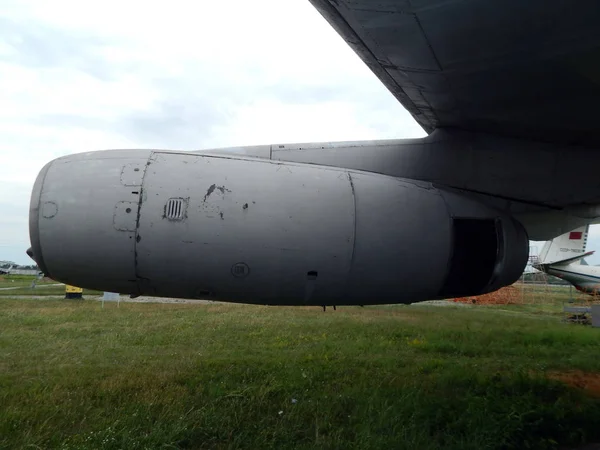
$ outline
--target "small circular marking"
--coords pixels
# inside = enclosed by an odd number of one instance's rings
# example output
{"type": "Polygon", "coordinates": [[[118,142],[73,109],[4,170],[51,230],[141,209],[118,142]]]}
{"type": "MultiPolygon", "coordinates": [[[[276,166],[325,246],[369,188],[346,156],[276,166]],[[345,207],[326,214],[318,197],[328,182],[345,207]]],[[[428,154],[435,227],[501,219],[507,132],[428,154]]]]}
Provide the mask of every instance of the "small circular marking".
{"type": "Polygon", "coordinates": [[[237,278],[243,278],[249,275],[250,271],[249,267],[246,263],[242,262],[238,262],[232,266],[231,271],[232,275],[237,278]]]}
{"type": "Polygon", "coordinates": [[[131,213],[132,209],[131,211],[131,208],[126,208],[126,213],[131,213]]]}
{"type": "Polygon", "coordinates": [[[42,208],[42,216],[45,218],[50,219],[57,215],[58,209],[58,205],[54,202],[51,201],[43,203],[42,208]]]}

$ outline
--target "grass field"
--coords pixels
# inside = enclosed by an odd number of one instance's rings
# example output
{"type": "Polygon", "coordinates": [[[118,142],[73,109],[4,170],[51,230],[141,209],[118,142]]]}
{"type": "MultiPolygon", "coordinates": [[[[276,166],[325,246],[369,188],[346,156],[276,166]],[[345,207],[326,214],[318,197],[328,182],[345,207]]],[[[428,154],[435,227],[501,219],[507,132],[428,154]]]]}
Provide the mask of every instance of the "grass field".
{"type": "MultiPolygon", "coordinates": [[[[56,281],[45,278],[41,280],[37,280],[34,288],[32,288],[32,283],[36,277],[25,275],[5,275],[0,277],[0,297],[23,296],[21,295],[34,296],[59,296],[65,294],[65,286],[57,283],[56,281]]],[[[100,295],[101,292],[89,290],[84,290],[84,295],[100,295]]]]}
{"type": "MultiPolygon", "coordinates": [[[[28,286],[19,287],[15,289],[5,290],[0,290],[0,298],[6,297],[23,296],[65,296],[65,285],[54,285],[50,286],[46,285],[39,285],[32,289],[28,286]]],[[[83,296],[97,296],[102,294],[102,292],[84,289],[83,296]]]]}
{"type": "MultiPolygon", "coordinates": [[[[19,287],[30,287],[32,282],[37,278],[29,275],[0,275],[0,288],[19,287]]],[[[46,278],[37,281],[37,285],[44,285],[57,283],[55,281],[46,278]]]]}
{"type": "Polygon", "coordinates": [[[471,307],[400,306],[332,309],[267,307],[219,304],[169,304],[127,303],[102,305],[94,301],[9,299],[0,298],[0,448],[119,449],[233,448],[440,449],[576,448],[583,443],[600,441],[600,329],[562,323],[554,305],[547,312],[523,306],[471,307]]]}

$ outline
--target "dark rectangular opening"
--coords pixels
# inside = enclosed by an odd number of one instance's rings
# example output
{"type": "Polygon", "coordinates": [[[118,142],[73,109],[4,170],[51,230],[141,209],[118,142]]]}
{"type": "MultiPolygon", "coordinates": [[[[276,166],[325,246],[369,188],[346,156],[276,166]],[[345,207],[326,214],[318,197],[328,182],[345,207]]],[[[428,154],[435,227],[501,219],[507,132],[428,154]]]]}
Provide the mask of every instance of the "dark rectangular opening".
{"type": "Polygon", "coordinates": [[[482,293],[489,284],[493,276],[495,267],[498,257],[499,238],[495,219],[476,219],[454,218],[453,223],[453,248],[449,271],[440,295],[445,296],[459,296],[476,295],[482,293]]]}

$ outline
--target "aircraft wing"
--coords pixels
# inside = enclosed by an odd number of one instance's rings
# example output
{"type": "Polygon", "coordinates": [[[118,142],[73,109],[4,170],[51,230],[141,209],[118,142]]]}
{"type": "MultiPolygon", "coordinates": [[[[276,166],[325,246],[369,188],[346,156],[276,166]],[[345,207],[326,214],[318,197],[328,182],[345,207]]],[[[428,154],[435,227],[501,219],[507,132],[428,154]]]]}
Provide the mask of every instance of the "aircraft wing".
{"type": "Polygon", "coordinates": [[[561,143],[600,145],[600,128],[597,123],[600,100],[600,9],[597,0],[485,0],[310,0],[313,4],[427,132],[446,127],[561,143]]]}

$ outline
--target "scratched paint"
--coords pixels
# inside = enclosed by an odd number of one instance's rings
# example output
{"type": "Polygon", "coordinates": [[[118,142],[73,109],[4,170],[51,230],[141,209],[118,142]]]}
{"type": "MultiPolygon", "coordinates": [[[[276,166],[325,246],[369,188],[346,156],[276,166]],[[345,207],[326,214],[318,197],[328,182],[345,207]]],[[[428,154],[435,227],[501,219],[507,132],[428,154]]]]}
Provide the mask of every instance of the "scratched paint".
{"type": "Polygon", "coordinates": [[[207,202],[206,201],[211,195],[216,189],[224,195],[227,191],[229,193],[232,191],[223,186],[218,186],[215,184],[211,184],[208,189],[206,193],[203,198],[203,202],[207,202]]]}

